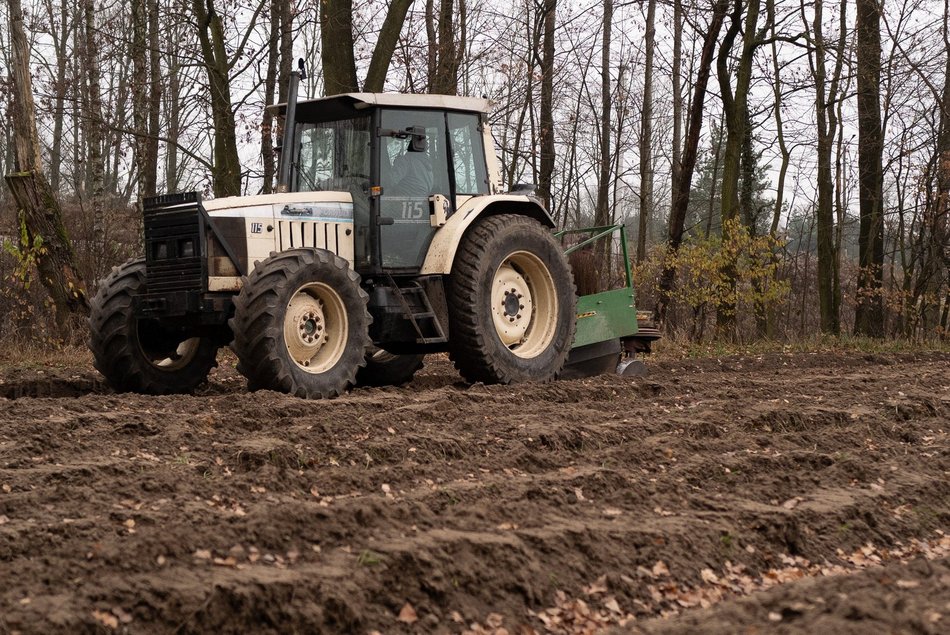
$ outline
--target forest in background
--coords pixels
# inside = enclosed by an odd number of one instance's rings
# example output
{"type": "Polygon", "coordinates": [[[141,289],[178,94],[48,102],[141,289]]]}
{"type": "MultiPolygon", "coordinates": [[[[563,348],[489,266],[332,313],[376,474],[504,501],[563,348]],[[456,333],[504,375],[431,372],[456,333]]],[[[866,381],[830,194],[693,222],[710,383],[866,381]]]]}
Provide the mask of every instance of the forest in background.
{"type": "Polygon", "coordinates": [[[946,339],[950,317],[950,111],[950,43],[947,1],[701,0],[592,1],[358,0],[157,0],[7,0],[0,9],[0,96],[11,124],[0,131],[0,166],[5,174],[39,174],[52,196],[31,198],[45,214],[19,212],[10,188],[0,188],[0,335],[53,341],[83,336],[75,318],[85,312],[84,289],[141,248],[139,201],[156,193],[197,190],[210,197],[270,192],[275,178],[274,144],[279,125],[262,107],[286,99],[286,80],[295,57],[305,58],[311,75],[301,88],[301,98],[352,91],[403,91],[488,96],[495,104],[491,120],[506,186],[533,182],[561,227],[626,223],[642,306],[654,307],[669,334],[693,340],[774,338],[793,341],[816,333],[946,339]],[[55,210],[63,225],[44,223],[55,210]]]}

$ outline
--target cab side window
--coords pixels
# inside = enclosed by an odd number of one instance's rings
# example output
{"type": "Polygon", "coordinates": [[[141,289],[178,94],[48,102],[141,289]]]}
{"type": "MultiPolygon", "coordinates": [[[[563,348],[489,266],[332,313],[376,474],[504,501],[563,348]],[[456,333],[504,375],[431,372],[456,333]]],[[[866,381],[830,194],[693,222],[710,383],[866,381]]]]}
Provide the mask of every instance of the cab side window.
{"type": "Polygon", "coordinates": [[[448,118],[449,136],[452,152],[455,181],[457,194],[464,195],[472,195],[487,194],[489,190],[488,176],[484,156],[483,136],[480,128],[478,115],[470,114],[449,113],[448,118]]]}

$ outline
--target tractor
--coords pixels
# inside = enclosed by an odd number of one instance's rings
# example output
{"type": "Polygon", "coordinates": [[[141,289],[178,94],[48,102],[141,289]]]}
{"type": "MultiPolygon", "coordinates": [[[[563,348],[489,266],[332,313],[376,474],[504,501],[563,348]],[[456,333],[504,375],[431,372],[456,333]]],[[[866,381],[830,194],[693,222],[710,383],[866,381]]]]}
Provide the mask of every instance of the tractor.
{"type": "Polygon", "coordinates": [[[354,385],[388,385],[409,382],[427,353],[447,352],[463,378],[470,382],[505,383],[552,380],[563,374],[586,374],[616,367],[623,356],[646,350],[659,333],[638,324],[622,227],[596,228],[573,240],[575,251],[619,231],[627,263],[625,287],[577,297],[564,241],[568,236],[555,234],[553,220],[529,186],[503,191],[488,120],[488,100],[456,96],[353,93],[297,102],[296,91],[304,68],[292,73],[288,103],[270,107],[285,118],[279,154],[277,193],[206,200],[193,191],[144,199],[144,257],[125,262],[102,281],[92,302],[90,344],[96,367],[116,390],[152,394],[189,393],[205,380],[221,347],[230,345],[251,390],[270,389],[306,398],[334,398],[354,385]]]}

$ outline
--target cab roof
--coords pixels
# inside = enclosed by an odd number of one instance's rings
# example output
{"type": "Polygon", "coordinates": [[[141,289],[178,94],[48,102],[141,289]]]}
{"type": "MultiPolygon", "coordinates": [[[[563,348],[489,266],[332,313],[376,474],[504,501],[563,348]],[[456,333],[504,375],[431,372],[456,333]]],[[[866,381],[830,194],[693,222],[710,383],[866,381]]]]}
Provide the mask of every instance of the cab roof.
{"type": "MultiPolygon", "coordinates": [[[[297,101],[297,119],[303,121],[334,120],[358,115],[360,111],[374,107],[387,107],[447,110],[487,113],[492,109],[490,101],[482,98],[427,94],[377,93],[347,93],[316,99],[297,101]]],[[[273,114],[283,114],[286,109],[286,102],[267,107],[273,114]]]]}

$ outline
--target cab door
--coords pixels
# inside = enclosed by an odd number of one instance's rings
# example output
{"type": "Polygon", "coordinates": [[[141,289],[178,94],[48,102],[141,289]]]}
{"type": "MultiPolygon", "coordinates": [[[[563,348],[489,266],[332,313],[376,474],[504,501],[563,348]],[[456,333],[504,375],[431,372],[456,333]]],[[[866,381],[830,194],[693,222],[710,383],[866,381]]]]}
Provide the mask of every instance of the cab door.
{"type": "Polygon", "coordinates": [[[379,143],[379,177],[382,190],[377,198],[381,263],[384,269],[419,270],[424,260],[435,228],[430,225],[430,196],[440,194],[452,202],[453,190],[449,169],[450,161],[449,147],[446,136],[446,114],[440,111],[408,110],[382,110],[380,114],[379,143]],[[424,134],[424,143],[417,142],[424,134]]]}
{"type": "Polygon", "coordinates": [[[459,209],[465,201],[474,196],[489,194],[489,177],[485,157],[483,124],[479,116],[474,113],[448,112],[447,122],[452,161],[453,181],[455,192],[455,208],[459,209]]]}

